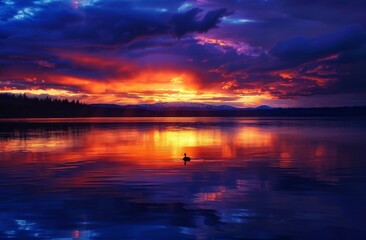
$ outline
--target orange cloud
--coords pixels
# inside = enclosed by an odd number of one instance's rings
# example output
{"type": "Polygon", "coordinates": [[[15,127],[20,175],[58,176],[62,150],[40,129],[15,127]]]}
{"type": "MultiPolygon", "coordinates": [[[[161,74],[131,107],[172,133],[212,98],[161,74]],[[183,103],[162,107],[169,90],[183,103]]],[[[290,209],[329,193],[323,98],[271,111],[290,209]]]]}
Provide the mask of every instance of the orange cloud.
{"type": "MultiPolygon", "coordinates": [[[[163,102],[204,102],[214,104],[222,104],[223,99],[228,104],[240,106],[254,106],[260,104],[263,99],[271,99],[270,95],[264,94],[253,85],[253,89],[249,91],[237,91],[239,84],[233,75],[231,80],[221,82],[209,81],[193,70],[170,67],[156,67],[147,65],[143,66],[121,58],[103,57],[98,55],[74,53],[68,53],[55,51],[61,61],[67,62],[67,71],[63,71],[62,65],[52,64],[47,63],[46,70],[37,69],[33,72],[25,70],[9,74],[14,78],[18,78],[18,86],[13,85],[10,92],[17,93],[25,93],[33,95],[47,94],[57,97],[75,99],[88,103],[105,103],[128,104],[163,102]]],[[[9,86],[3,86],[1,92],[9,92],[9,86]]]]}

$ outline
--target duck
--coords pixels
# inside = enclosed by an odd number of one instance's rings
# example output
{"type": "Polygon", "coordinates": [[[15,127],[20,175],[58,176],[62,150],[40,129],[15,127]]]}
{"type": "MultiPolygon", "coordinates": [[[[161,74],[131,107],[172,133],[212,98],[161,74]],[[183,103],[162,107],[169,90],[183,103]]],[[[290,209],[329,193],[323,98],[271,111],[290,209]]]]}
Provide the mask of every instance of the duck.
{"type": "Polygon", "coordinates": [[[183,161],[190,161],[191,159],[191,158],[186,156],[186,153],[184,153],[184,156],[183,161]]]}

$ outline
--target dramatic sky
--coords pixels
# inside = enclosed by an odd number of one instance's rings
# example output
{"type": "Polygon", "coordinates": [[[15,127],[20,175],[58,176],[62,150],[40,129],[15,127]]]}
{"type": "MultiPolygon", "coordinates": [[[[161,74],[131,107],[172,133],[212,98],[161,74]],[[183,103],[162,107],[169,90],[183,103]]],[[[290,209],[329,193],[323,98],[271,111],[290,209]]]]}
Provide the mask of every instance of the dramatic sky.
{"type": "Polygon", "coordinates": [[[0,91],[75,99],[90,103],[108,103],[127,104],[183,101],[217,104],[229,104],[242,107],[266,104],[273,106],[325,106],[366,105],[366,2],[358,0],[118,0],[0,0],[0,91]]]}

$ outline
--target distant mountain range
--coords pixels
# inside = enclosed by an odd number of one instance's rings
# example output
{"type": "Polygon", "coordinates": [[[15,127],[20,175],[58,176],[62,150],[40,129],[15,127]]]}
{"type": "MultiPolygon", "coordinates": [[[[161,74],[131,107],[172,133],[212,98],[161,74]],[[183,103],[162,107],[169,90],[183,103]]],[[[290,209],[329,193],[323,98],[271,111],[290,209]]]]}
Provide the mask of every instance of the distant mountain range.
{"type": "Polygon", "coordinates": [[[174,102],[170,103],[164,102],[165,103],[144,104],[128,105],[106,104],[91,104],[91,106],[96,107],[106,108],[121,109],[138,109],[156,111],[160,111],[171,110],[175,109],[178,110],[201,111],[220,111],[225,110],[229,111],[238,110],[251,110],[268,109],[272,109],[272,107],[266,105],[262,105],[254,108],[239,108],[228,105],[214,105],[199,103],[194,103],[174,102]]]}

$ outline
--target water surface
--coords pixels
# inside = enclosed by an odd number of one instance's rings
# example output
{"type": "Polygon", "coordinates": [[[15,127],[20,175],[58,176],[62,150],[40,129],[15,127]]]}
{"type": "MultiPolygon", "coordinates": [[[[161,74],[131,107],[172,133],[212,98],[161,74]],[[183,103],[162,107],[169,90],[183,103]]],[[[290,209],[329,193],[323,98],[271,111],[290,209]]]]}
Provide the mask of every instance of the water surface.
{"type": "Polygon", "coordinates": [[[0,238],[31,239],[250,239],[365,239],[366,207],[366,161],[365,156],[366,128],[365,119],[333,119],[207,118],[91,118],[87,119],[14,119],[0,120],[0,238]],[[185,152],[193,159],[185,165],[181,158],[185,152]]]}

